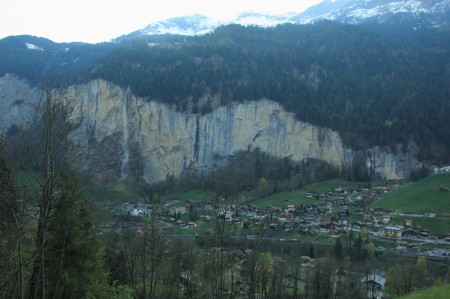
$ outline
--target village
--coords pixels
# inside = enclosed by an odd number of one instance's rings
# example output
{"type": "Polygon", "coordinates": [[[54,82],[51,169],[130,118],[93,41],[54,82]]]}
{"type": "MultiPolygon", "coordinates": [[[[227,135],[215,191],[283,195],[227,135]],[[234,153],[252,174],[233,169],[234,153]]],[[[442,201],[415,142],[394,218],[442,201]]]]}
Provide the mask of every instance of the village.
{"type": "MultiPolygon", "coordinates": [[[[312,204],[297,206],[286,201],[284,206],[280,207],[270,205],[261,207],[258,203],[236,204],[230,203],[223,200],[189,201],[169,200],[157,205],[155,217],[168,228],[178,227],[192,230],[192,236],[200,235],[211,230],[211,223],[220,219],[230,225],[229,233],[230,237],[234,237],[237,231],[248,239],[262,238],[294,241],[303,236],[311,236],[320,235],[325,237],[336,238],[347,235],[351,232],[360,232],[365,229],[374,240],[395,243],[395,251],[418,253],[422,251],[421,244],[450,244],[450,231],[445,235],[440,235],[422,228],[414,223],[417,218],[425,217],[432,218],[436,217],[436,213],[427,213],[421,214],[404,211],[391,211],[378,207],[373,209],[368,207],[384,195],[397,189],[407,187],[408,183],[391,182],[381,185],[369,186],[355,190],[348,190],[343,187],[332,188],[324,193],[310,192],[306,193],[306,197],[317,202],[312,204]],[[406,219],[400,223],[392,220],[397,216],[401,216],[406,219]]],[[[133,216],[151,217],[153,204],[136,203],[125,203],[121,210],[133,216]]],[[[432,255],[442,258],[450,258],[450,251],[444,250],[442,254],[432,255]]]]}
{"type": "MultiPolygon", "coordinates": [[[[241,238],[249,242],[260,240],[290,244],[299,243],[305,239],[320,236],[324,242],[334,245],[333,239],[346,238],[351,234],[366,232],[377,246],[374,253],[379,258],[388,252],[399,255],[409,256],[414,259],[424,256],[436,262],[450,260],[450,234],[438,235],[415,224],[416,219],[424,217],[432,218],[437,217],[435,213],[420,214],[403,211],[391,211],[378,207],[373,209],[369,206],[388,193],[408,186],[408,183],[391,182],[381,185],[367,186],[353,190],[343,187],[335,187],[323,192],[307,192],[305,197],[315,203],[296,206],[287,200],[282,207],[269,205],[263,206],[256,202],[240,204],[226,202],[225,200],[183,201],[173,199],[159,203],[155,211],[152,210],[153,204],[135,203],[122,204],[122,211],[133,217],[154,217],[167,230],[169,238],[186,237],[196,238],[213,232],[219,223],[227,227],[227,236],[231,239],[241,238]],[[393,219],[397,216],[402,216],[405,220],[401,223],[396,223],[393,219]]],[[[332,278],[334,289],[338,289],[346,278],[358,283],[370,298],[382,298],[386,288],[387,272],[376,270],[369,273],[349,272],[335,272],[332,278]]],[[[302,255],[298,261],[298,267],[287,267],[283,280],[284,287],[296,290],[304,290],[318,262],[310,256],[302,255]]],[[[239,271],[234,274],[236,293],[243,293],[239,271]]],[[[251,256],[252,249],[238,251],[238,260],[243,261],[251,256]]]]}

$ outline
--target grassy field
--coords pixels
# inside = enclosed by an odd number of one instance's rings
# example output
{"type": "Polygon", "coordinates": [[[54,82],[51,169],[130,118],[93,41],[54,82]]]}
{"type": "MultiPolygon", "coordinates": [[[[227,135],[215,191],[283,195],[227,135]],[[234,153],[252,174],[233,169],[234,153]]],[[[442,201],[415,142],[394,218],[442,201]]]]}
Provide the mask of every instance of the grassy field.
{"type": "Polygon", "coordinates": [[[284,207],[290,204],[296,205],[296,206],[313,204],[317,204],[318,200],[314,198],[307,198],[306,195],[309,192],[323,193],[331,189],[339,187],[344,188],[348,190],[352,190],[357,188],[362,184],[360,183],[351,182],[339,179],[335,179],[316,183],[304,187],[304,188],[291,192],[283,192],[271,195],[254,202],[257,205],[263,207],[270,205],[278,207],[284,207]]]}
{"type": "Polygon", "coordinates": [[[450,290],[450,284],[444,284],[446,285],[436,286],[422,290],[416,291],[410,294],[400,297],[398,298],[401,299],[426,299],[430,298],[437,299],[445,299],[449,298],[450,290]]]}
{"type": "Polygon", "coordinates": [[[394,216],[392,219],[395,224],[403,225],[405,219],[412,219],[414,228],[419,225],[421,229],[425,229],[431,232],[442,235],[450,233],[450,217],[435,217],[431,218],[427,217],[414,217],[394,216]]]}
{"type": "Polygon", "coordinates": [[[212,193],[204,190],[195,189],[190,191],[189,191],[179,196],[179,200],[183,202],[190,200],[201,202],[207,200],[211,199],[213,195],[212,193]]]}
{"type": "Polygon", "coordinates": [[[297,191],[291,192],[283,192],[274,194],[256,201],[253,203],[261,207],[265,207],[270,205],[278,207],[284,207],[291,204],[298,206],[302,204],[306,205],[309,204],[318,203],[317,199],[313,198],[306,198],[307,191],[303,189],[297,191]]]}
{"type": "Polygon", "coordinates": [[[336,179],[332,180],[329,180],[315,183],[304,187],[304,189],[308,192],[312,192],[314,191],[318,193],[322,193],[334,188],[340,187],[345,189],[349,191],[352,190],[359,188],[362,185],[364,185],[364,183],[358,182],[352,182],[341,179],[336,179]]]}
{"type": "Polygon", "coordinates": [[[104,186],[96,190],[89,190],[89,189],[85,191],[85,196],[94,200],[99,201],[104,201],[108,200],[116,202],[132,201],[137,199],[139,196],[130,192],[126,185],[122,183],[116,183],[104,186]]]}
{"type": "Polygon", "coordinates": [[[450,216],[450,192],[439,192],[440,187],[450,188],[450,174],[441,174],[426,177],[416,182],[409,187],[395,191],[382,198],[371,206],[371,208],[381,207],[389,210],[422,213],[430,212],[437,213],[443,216],[450,216]]]}

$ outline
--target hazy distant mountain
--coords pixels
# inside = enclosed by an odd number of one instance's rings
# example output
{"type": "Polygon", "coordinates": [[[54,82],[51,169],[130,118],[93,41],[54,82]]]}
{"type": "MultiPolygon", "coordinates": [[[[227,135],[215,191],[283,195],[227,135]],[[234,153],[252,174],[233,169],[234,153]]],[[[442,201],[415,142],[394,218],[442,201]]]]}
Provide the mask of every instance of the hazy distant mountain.
{"type": "Polygon", "coordinates": [[[448,28],[450,24],[450,0],[433,1],[429,0],[401,0],[397,1],[381,0],[326,0],[298,14],[272,15],[248,12],[240,14],[229,20],[221,21],[197,14],[178,17],[150,24],[143,29],[122,37],[117,40],[146,36],[171,34],[176,35],[199,35],[211,32],[216,28],[222,25],[233,24],[265,26],[273,26],[285,23],[309,23],[321,20],[333,20],[343,23],[356,24],[367,23],[390,24],[397,23],[407,24],[412,29],[434,27],[448,28]]]}
{"type": "Polygon", "coordinates": [[[422,25],[434,27],[445,27],[449,26],[450,12],[450,0],[433,1],[427,0],[401,0],[397,1],[381,0],[326,0],[316,5],[311,7],[304,12],[290,19],[292,22],[307,23],[325,19],[329,20],[333,20],[344,23],[356,24],[368,22],[382,23],[411,22],[417,22],[418,25],[422,25]]]}
{"type": "Polygon", "coordinates": [[[182,35],[189,36],[200,35],[212,32],[213,30],[222,25],[233,24],[250,25],[254,25],[266,27],[290,22],[290,18],[294,15],[282,15],[274,16],[257,13],[247,12],[236,15],[234,18],[227,20],[216,20],[212,18],[198,14],[188,15],[172,18],[162,21],[152,23],[142,29],[123,36],[115,40],[117,41],[145,36],[164,35],[170,34],[173,35],[182,35]]]}

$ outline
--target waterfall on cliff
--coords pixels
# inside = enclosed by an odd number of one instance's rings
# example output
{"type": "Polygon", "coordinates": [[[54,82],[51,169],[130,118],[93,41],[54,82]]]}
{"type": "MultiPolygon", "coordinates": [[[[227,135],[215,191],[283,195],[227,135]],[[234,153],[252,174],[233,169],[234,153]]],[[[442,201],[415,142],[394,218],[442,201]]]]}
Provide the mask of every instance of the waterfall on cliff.
{"type": "Polygon", "coordinates": [[[129,140],[128,123],[127,104],[128,96],[130,88],[128,87],[126,91],[124,99],[123,114],[123,139],[122,146],[124,155],[122,160],[121,171],[121,178],[122,180],[126,178],[128,173],[129,151],[129,140]]]}

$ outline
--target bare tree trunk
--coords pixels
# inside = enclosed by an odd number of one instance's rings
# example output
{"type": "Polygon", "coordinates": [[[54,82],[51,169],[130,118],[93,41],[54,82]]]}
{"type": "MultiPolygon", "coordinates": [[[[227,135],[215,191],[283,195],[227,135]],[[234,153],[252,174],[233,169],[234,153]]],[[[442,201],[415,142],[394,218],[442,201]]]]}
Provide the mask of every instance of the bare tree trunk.
{"type": "Polygon", "coordinates": [[[154,299],[156,291],[156,287],[159,276],[159,269],[162,261],[162,257],[164,250],[164,240],[161,228],[157,226],[155,219],[156,219],[156,211],[157,207],[156,203],[158,200],[157,196],[154,200],[151,214],[150,239],[150,245],[151,263],[150,276],[149,297],[154,299]]]}
{"type": "Polygon", "coordinates": [[[46,233],[49,220],[54,205],[56,186],[64,170],[68,169],[69,159],[71,153],[68,143],[69,134],[74,131],[80,122],[79,116],[75,114],[75,103],[65,98],[66,95],[65,90],[59,91],[55,91],[49,83],[44,84],[44,100],[43,104],[38,111],[41,117],[43,133],[42,140],[44,149],[43,154],[43,164],[42,179],[34,179],[39,183],[41,195],[37,202],[38,213],[38,225],[36,234],[34,263],[29,285],[29,298],[46,298],[45,256],[46,242],[46,233]]]}

